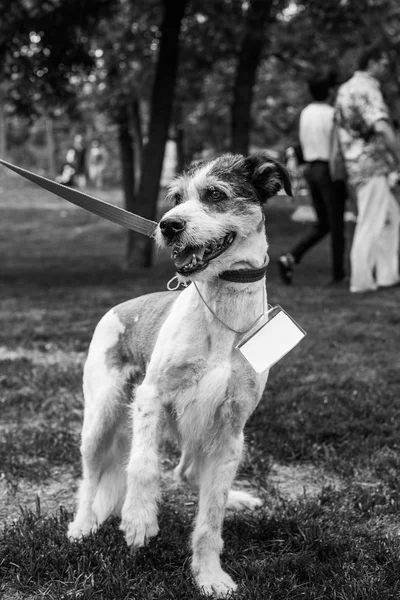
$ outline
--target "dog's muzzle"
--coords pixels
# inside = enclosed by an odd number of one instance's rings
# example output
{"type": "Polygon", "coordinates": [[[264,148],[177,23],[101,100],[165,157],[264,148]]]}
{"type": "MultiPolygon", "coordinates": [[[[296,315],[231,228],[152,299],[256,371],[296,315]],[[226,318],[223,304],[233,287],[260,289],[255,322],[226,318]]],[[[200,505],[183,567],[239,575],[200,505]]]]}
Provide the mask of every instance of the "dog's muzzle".
{"type": "Polygon", "coordinates": [[[218,239],[211,240],[204,245],[199,246],[191,245],[186,245],[182,238],[186,228],[187,221],[182,218],[176,217],[164,217],[159,224],[160,231],[167,245],[173,246],[171,257],[174,262],[177,273],[184,275],[191,275],[205,269],[211,261],[226,251],[231,245],[235,238],[235,233],[231,232],[218,239]]]}

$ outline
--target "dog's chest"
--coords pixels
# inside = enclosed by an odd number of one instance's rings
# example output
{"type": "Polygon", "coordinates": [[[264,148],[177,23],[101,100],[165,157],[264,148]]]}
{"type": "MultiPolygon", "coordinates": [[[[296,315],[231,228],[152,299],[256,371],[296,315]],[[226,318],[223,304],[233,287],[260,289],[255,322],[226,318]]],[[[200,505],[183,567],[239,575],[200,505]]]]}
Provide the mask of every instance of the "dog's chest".
{"type": "Polygon", "coordinates": [[[188,332],[177,332],[168,344],[163,346],[162,350],[156,349],[149,367],[148,375],[157,382],[158,391],[164,401],[171,402],[170,396],[175,397],[180,394],[188,394],[190,390],[206,395],[208,386],[214,387],[215,393],[219,395],[224,393],[232,374],[233,354],[234,350],[231,340],[225,340],[220,337],[216,338],[204,328],[199,328],[197,333],[192,330],[188,332]]]}
{"type": "Polygon", "coordinates": [[[257,404],[261,396],[265,381],[254,372],[235,348],[234,337],[220,332],[220,335],[200,335],[192,336],[176,335],[174,342],[167,347],[162,358],[153,362],[150,377],[155,382],[160,400],[165,406],[170,408],[185,432],[191,431],[190,437],[196,438],[195,429],[199,434],[214,427],[217,421],[236,426],[240,429],[257,404]]]}
{"type": "Polygon", "coordinates": [[[261,378],[233,355],[228,362],[218,355],[214,355],[207,360],[203,357],[194,359],[189,356],[186,364],[170,365],[160,377],[158,390],[162,401],[175,425],[175,429],[184,444],[194,447],[208,445],[213,440],[239,435],[245,423],[259,402],[264,386],[261,378]]]}
{"type": "Polygon", "coordinates": [[[161,329],[147,370],[146,379],[156,387],[158,396],[163,405],[169,408],[186,429],[208,430],[219,419],[241,422],[250,414],[260,399],[265,380],[255,373],[236,349],[237,335],[227,327],[210,319],[208,313],[203,310],[193,310],[193,302],[188,302],[189,295],[184,292],[179,298],[161,329]]]}

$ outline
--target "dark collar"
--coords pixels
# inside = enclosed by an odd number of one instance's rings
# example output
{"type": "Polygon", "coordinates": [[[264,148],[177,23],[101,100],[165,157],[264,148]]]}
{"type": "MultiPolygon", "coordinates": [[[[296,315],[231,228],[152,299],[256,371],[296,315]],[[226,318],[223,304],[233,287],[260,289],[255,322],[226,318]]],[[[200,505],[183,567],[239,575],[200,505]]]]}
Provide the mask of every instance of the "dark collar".
{"type": "Polygon", "coordinates": [[[231,270],[222,272],[219,276],[223,280],[236,283],[249,283],[258,281],[265,277],[266,272],[268,264],[268,262],[259,269],[245,269],[231,270]]]}

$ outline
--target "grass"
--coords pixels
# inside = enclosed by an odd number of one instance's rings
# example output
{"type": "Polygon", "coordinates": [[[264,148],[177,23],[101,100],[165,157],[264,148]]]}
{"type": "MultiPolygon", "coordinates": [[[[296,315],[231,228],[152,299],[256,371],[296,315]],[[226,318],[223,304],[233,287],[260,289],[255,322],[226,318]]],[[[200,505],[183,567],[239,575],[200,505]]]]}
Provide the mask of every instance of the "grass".
{"type": "MultiPolygon", "coordinates": [[[[272,370],[264,397],[247,426],[247,454],[238,476],[265,498],[265,508],[254,514],[229,515],[225,523],[223,565],[241,585],[238,598],[286,600],[291,599],[383,600],[399,598],[400,414],[398,351],[400,341],[399,312],[400,290],[394,289],[361,296],[322,285],[329,277],[329,241],[313,250],[295,272],[295,285],[288,289],[279,282],[274,261],[305,228],[289,219],[292,207],[276,202],[266,210],[272,261],[268,273],[269,303],[282,305],[307,331],[307,338],[272,370]],[[291,493],[293,480],[305,493],[291,493]],[[280,484],[273,477],[280,472],[280,484]]],[[[80,471],[79,436],[82,419],[81,379],[83,362],[93,329],[101,315],[116,303],[147,292],[163,289],[173,272],[167,256],[160,254],[152,270],[127,273],[122,268],[125,232],[14,177],[0,179],[0,283],[0,516],[5,520],[0,539],[0,588],[5,599],[174,599],[202,598],[191,582],[189,539],[196,507],[182,490],[167,485],[160,514],[160,534],[147,549],[130,555],[115,520],[110,520],[98,533],[77,544],[69,544],[65,535],[80,471]]],[[[120,203],[118,192],[107,192],[103,198],[120,203]]],[[[165,457],[167,468],[174,463],[165,457]]]]}

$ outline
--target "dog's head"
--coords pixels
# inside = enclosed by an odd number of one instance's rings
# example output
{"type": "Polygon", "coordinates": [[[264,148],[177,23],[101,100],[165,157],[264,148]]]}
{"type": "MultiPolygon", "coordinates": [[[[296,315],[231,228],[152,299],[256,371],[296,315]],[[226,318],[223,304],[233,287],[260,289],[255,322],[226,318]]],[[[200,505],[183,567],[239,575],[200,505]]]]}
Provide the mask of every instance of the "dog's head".
{"type": "Polygon", "coordinates": [[[243,261],[244,242],[253,234],[262,234],[265,240],[262,205],[282,188],[291,196],[291,185],[286,169],[279,163],[264,153],[258,153],[249,157],[227,154],[213,160],[194,164],[185,171],[170,184],[167,197],[174,205],[160,221],[156,234],[157,243],[161,246],[171,246],[173,259],[177,273],[183,279],[209,279],[230,268],[236,263],[243,261]]]}

